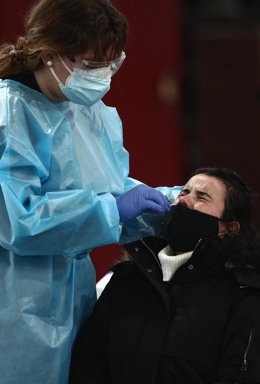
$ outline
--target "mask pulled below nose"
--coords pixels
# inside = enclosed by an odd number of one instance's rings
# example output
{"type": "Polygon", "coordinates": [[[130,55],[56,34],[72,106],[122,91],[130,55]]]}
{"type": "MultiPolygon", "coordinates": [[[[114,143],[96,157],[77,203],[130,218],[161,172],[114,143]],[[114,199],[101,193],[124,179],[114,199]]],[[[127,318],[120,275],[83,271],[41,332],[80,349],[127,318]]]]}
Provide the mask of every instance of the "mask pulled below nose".
{"type": "Polygon", "coordinates": [[[171,207],[171,211],[167,215],[165,223],[165,236],[172,250],[182,252],[186,252],[194,250],[200,239],[211,239],[217,236],[219,231],[219,220],[217,217],[195,210],[187,208],[180,203],[171,207]]]}

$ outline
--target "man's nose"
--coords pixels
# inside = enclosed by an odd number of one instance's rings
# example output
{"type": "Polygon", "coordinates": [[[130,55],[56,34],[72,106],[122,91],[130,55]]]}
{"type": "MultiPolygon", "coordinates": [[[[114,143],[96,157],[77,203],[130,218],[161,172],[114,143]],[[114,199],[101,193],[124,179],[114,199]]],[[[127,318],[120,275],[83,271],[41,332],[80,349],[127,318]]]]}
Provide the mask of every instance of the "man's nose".
{"type": "Polygon", "coordinates": [[[179,199],[179,203],[180,203],[187,208],[193,209],[194,205],[194,200],[190,194],[189,195],[181,196],[179,199]]]}

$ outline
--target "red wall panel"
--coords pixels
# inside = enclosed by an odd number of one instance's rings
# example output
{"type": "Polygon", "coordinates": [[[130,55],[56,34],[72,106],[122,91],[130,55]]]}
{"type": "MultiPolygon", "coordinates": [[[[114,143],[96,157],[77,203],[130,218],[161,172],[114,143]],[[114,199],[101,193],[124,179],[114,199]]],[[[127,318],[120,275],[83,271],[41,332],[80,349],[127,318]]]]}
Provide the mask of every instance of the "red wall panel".
{"type": "Polygon", "coordinates": [[[32,3],[32,1],[26,0],[4,0],[1,5],[0,20],[0,37],[1,41],[6,41],[10,42],[15,43],[16,37],[23,34],[24,18],[26,11],[32,3]]]}
{"type": "Polygon", "coordinates": [[[137,1],[127,0],[113,0],[118,7],[128,18],[130,30],[129,40],[126,50],[127,57],[120,72],[115,77],[112,83],[112,90],[105,99],[108,104],[116,105],[122,119],[124,127],[124,142],[130,153],[130,160],[131,164],[130,175],[154,186],[181,182],[183,170],[182,159],[182,139],[180,115],[181,105],[180,92],[181,70],[181,56],[180,41],[181,41],[179,0],[164,0],[160,2],[148,0],[137,1]],[[173,88],[168,90],[168,94],[172,94],[172,100],[166,97],[168,83],[170,89],[170,82],[173,88]]]}

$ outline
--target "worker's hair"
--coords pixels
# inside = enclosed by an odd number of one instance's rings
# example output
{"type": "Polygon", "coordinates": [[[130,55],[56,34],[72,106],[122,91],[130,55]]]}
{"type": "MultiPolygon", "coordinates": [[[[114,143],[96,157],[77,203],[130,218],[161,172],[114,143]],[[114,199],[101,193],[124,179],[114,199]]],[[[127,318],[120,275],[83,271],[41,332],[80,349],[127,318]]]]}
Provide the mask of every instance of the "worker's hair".
{"type": "Polygon", "coordinates": [[[252,225],[252,212],[253,208],[251,192],[246,184],[238,174],[232,170],[227,168],[211,167],[197,168],[190,176],[189,179],[195,175],[202,174],[217,178],[222,181],[226,189],[225,204],[222,219],[227,222],[230,221],[238,221],[240,224],[240,231],[237,233],[232,233],[227,236],[213,240],[213,248],[216,252],[218,257],[222,257],[225,261],[226,265],[233,267],[240,270],[244,270],[247,268],[254,268],[260,271],[260,239],[259,235],[252,225]]]}
{"type": "Polygon", "coordinates": [[[17,42],[13,45],[6,43],[0,46],[0,78],[7,78],[14,75],[25,72],[33,72],[42,64],[41,59],[41,52],[47,52],[71,57],[85,53],[89,50],[93,50],[96,61],[104,61],[118,57],[122,51],[126,43],[128,31],[128,26],[125,17],[111,4],[109,0],[39,0],[29,11],[25,21],[25,36],[17,38],[17,42]]]}

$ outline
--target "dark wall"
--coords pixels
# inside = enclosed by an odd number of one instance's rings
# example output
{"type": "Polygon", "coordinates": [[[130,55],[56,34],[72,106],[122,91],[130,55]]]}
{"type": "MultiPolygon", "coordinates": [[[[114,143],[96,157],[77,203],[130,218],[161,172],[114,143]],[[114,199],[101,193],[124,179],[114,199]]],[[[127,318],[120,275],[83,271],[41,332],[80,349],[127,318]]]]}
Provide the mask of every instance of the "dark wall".
{"type": "Polygon", "coordinates": [[[186,162],[190,170],[203,165],[212,165],[230,167],[236,170],[246,181],[253,192],[255,209],[254,218],[256,226],[260,229],[260,177],[259,173],[260,157],[259,147],[260,143],[260,41],[259,33],[260,19],[260,1],[241,1],[234,0],[216,1],[212,0],[190,1],[186,0],[184,10],[184,30],[183,37],[185,72],[184,109],[184,126],[187,150],[186,162]]]}

